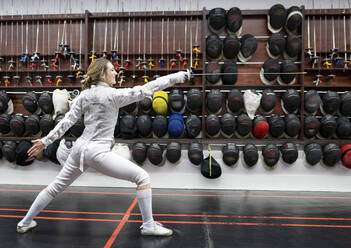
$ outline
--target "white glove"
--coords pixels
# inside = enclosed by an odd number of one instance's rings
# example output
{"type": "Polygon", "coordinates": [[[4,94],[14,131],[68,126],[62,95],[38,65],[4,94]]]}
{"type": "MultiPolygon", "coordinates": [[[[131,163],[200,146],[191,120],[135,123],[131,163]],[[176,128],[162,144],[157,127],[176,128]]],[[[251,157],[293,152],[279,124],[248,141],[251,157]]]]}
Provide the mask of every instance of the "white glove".
{"type": "Polygon", "coordinates": [[[188,74],[190,74],[186,71],[179,71],[179,72],[171,74],[169,76],[170,81],[174,84],[183,83],[188,79],[188,74]]]}
{"type": "Polygon", "coordinates": [[[260,104],[260,99],[261,101],[262,94],[254,92],[250,90],[246,90],[243,96],[245,108],[247,113],[250,118],[250,119],[254,119],[256,111],[258,108],[260,104]]]}

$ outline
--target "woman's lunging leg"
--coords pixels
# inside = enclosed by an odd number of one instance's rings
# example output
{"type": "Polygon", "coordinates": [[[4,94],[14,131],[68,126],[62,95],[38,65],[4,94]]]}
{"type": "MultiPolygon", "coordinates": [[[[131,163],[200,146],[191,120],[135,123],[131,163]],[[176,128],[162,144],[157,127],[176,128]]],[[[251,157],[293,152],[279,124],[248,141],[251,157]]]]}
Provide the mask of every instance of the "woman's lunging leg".
{"type": "MultiPolygon", "coordinates": [[[[116,178],[130,181],[137,185],[137,191],[136,195],[138,199],[138,203],[142,216],[143,220],[143,224],[148,225],[153,224],[152,209],[152,198],[150,180],[149,174],[143,169],[134,163],[120,156],[113,152],[104,152],[106,153],[101,153],[90,160],[92,163],[90,166],[94,168],[98,171],[106,175],[116,178]]],[[[88,155],[86,159],[89,159],[88,155]]]]}
{"type": "MultiPolygon", "coordinates": [[[[78,167],[74,165],[74,160],[69,157],[66,162],[64,166],[53,182],[40,192],[34,201],[26,215],[17,225],[17,231],[22,233],[28,231],[26,227],[30,227],[30,225],[34,225],[32,221],[40,212],[42,210],[60,193],[66,189],[78,176],[82,174],[78,167]]],[[[34,228],[36,226],[36,222],[35,224],[34,228]]]]}
{"type": "Polygon", "coordinates": [[[153,225],[154,221],[152,214],[152,194],[151,185],[149,184],[137,188],[136,192],[136,196],[138,200],[138,203],[140,211],[142,215],[143,225],[145,227],[150,227],[153,225]]]}

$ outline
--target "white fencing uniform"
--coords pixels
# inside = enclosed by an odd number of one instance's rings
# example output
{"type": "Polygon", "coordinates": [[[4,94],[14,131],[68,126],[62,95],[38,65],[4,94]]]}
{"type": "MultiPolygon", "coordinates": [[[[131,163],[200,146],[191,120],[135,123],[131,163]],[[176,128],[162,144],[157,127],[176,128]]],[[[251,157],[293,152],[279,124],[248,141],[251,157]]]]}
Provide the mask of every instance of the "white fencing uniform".
{"type": "Polygon", "coordinates": [[[135,183],[139,186],[150,184],[150,179],[148,173],[137,165],[113,152],[111,152],[111,148],[114,143],[114,131],[118,116],[118,112],[120,108],[134,102],[139,101],[151,95],[155,92],[172,86],[176,83],[183,83],[185,72],[179,72],[167,76],[161,77],[142,86],[136,86],[132,88],[126,88],[116,89],[103,82],[101,82],[82,92],[72,106],[70,110],[65,116],[47,136],[41,139],[42,143],[46,146],[58,139],[83,115],[85,128],[83,134],[77,139],[72,148],[72,150],[64,166],[56,178],[47,188],[50,193],[54,196],[61,192],[89,167],[93,167],[96,170],[102,173],[113,177],[130,181],[135,183]]]}

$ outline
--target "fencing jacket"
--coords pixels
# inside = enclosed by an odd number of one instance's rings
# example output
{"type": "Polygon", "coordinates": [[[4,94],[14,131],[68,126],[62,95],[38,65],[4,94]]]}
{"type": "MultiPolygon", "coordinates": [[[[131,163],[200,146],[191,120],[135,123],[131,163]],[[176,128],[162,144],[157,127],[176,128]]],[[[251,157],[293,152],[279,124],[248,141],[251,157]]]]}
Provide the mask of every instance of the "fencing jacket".
{"type": "Polygon", "coordinates": [[[78,98],[71,107],[70,111],[65,114],[65,116],[46,137],[42,138],[41,141],[46,147],[58,139],[83,115],[85,128],[83,134],[77,139],[72,148],[71,156],[80,157],[79,161],[76,162],[82,172],[87,169],[84,165],[84,154],[90,142],[99,141],[103,141],[112,145],[114,144],[114,131],[118,116],[119,109],[129,104],[143,99],[148,96],[152,96],[153,92],[165,89],[175,84],[177,80],[174,80],[173,74],[161,77],[142,86],[136,86],[132,88],[124,88],[116,89],[103,82],[99,82],[96,86],[94,85],[90,88],[82,91],[78,98]]]}

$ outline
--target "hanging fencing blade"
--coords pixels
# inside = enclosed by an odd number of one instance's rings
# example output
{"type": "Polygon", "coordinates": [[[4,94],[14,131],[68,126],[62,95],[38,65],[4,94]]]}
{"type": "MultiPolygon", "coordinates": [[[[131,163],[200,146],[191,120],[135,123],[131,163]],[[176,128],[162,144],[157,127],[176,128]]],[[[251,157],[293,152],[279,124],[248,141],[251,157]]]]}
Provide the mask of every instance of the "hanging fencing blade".
{"type": "MultiPolygon", "coordinates": [[[[108,56],[107,49],[107,37],[108,23],[108,19],[106,18],[105,22],[104,37],[104,46],[102,56],[105,59],[107,59],[107,54],[108,56]]],[[[106,16],[108,16],[108,7],[107,9],[108,4],[108,0],[106,0],[106,16]]]]}
{"type": "Polygon", "coordinates": [[[159,61],[160,65],[160,69],[162,69],[163,68],[165,64],[165,60],[163,56],[164,54],[164,10],[163,10],[161,22],[161,57],[159,61]]]}
{"type": "MultiPolygon", "coordinates": [[[[19,84],[20,80],[19,71],[18,65],[19,67],[19,46],[16,46],[16,63],[17,67],[16,69],[16,73],[13,77],[13,81],[15,84],[19,84]]],[[[19,40],[19,21],[17,21],[16,26],[16,39],[19,40]]]]}
{"type": "MultiPolygon", "coordinates": [[[[153,62],[154,61],[152,57],[152,44],[153,32],[152,34],[153,28],[153,20],[151,16],[150,18],[150,31],[149,35],[150,33],[149,46],[149,56],[150,56],[147,62],[148,62],[148,69],[150,70],[155,66],[153,62]]],[[[151,15],[151,13],[149,14],[151,15]]]]}
{"type": "MultiPolygon", "coordinates": [[[[188,27],[187,22],[187,16],[185,16],[184,38],[184,55],[182,59],[182,68],[184,69],[186,68],[188,64],[187,51],[187,25],[188,27]]],[[[185,12],[187,15],[187,8],[185,12]]]]}
{"type": "MultiPolygon", "coordinates": [[[[133,32],[132,38],[133,36],[133,55],[132,60],[135,60],[136,55],[135,54],[135,45],[136,41],[135,36],[136,38],[135,25],[135,17],[133,17],[133,22],[132,26],[133,32]]],[[[131,83],[134,83],[136,78],[137,78],[137,75],[135,73],[135,68],[137,67],[133,66],[133,74],[131,76],[132,78],[131,83]]]]}
{"type": "Polygon", "coordinates": [[[79,64],[76,74],[76,78],[79,78],[79,82],[81,81],[83,76],[82,59],[82,32],[83,20],[80,21],[79,30],[79,64]]]}
{"type": "Polygon", "coordinates": [[[316,24],[315,26],[316,22],[315,15],[313,15],[313,44],[314,48],[313,51],[312,64],[312,68],[315,68],[316,64],[317,65],[319,58],[319,56],[317,56],[317,52],[316,35],[316,24]]]}
{"type": "Polygon", "coordinates": [[[39,60],[38,44],[39,38],[39,20],[37,21],[36,36],[36,47],[32,57],[31,58],[31,66],[30,66],[33,70],[39,60]]]}
{"type": "MultiPolygon", "coordinates": [[[[11,47],[10,45],[11,53],[11,57],[9,61],[8,60],[9,68],[8,70],[13,70],[15,66],[15,62],[13,58],[14,50],[14,41],[13,34],[14,36],[13,29],[13,21],[11,21],[11,47]]],[[[12,20],[13,18],[13,13],[12,15],[12,20]]]]}
{"type": "MultiPolygon", "coordinates": [[[[177,54],[175,46],[176,40],[176,20],[175,11],[174,9],[173,30],[173,52],[174,50],[175,54],[177,54]]],[[[172,69],[174,68],[177,62],[177,59],[175,58],[171,58],[170,61],[170,67],[168,68],[172,69]]]]}
{"type": "MultiPolygon", "coordinates": [[[[319,58],[321,58],[322,48],[322,18],[321,9],[320,7],[319,23],[319,45],[320,53],[319,58]]],[[[320,83],[323,77],[323,75],[321,73],[321,63],[319,59],[318,66],[318,74],[314,76],[317,78],[313,81],[317,87],[319,83],[320,83]]]]}
{"type": "Polygon", "coordinates": [[[328,70],[331,65],[332,65],[328,56],[327,50],[328,48],[328,27],[327,16],[325,13],[324,18],[325,16],[324,20],[325,34],[325,56],[323,60],[323,66],[325,66],[328,70]]]}
{"type": "Polygon", "coordinates": [[[128,69],[129,65],[130,67],[131,62],[129,58],[130,48],[129,50],[130,46],[130,11],[129,13],[128,23],[127,30],[127,53],[126,58],[124,64],[125,69],[128,69]]]}
{"type": "Polygon", "coordinates": [[[141,56],[141,18],[139,18],[138,33],[138,58],[136,58],[136,62],[137,62],[135,66],[136,67],[140,69],[142,60],[143,59],[139,56],[141,56]]]}
{"type": "MultiPolygon", "coordinates": [[[[44,56],[45,52],[45,21],[43,21],[42,24],[42,49],[43,57],[42,55],[41,65],[40,65],[43,69],[44,70],[46,71],[48,69],[47,62],[47,61],[44,56]]],[[[49,43],[46,44],[49,46],[49,43]]]]}
{"type": "Polygon", "coordinates": [[[94,60],[97,56],[96,57],[95,47],[95,43],[96,27],[96,19],[94,19],[93,24],[93,39],[92,50],[90,51],[90,55],[89,60],[90,58],[91,62],[94,62],[94,60]]]}
{"type": "Polygon", "coordinates": [[[306,53],[310,58],[311,61],[312,59],[312,51],[310,39],[310,16],[307,16],[307,41],[308,45],[307,43],[306,53]]]}

